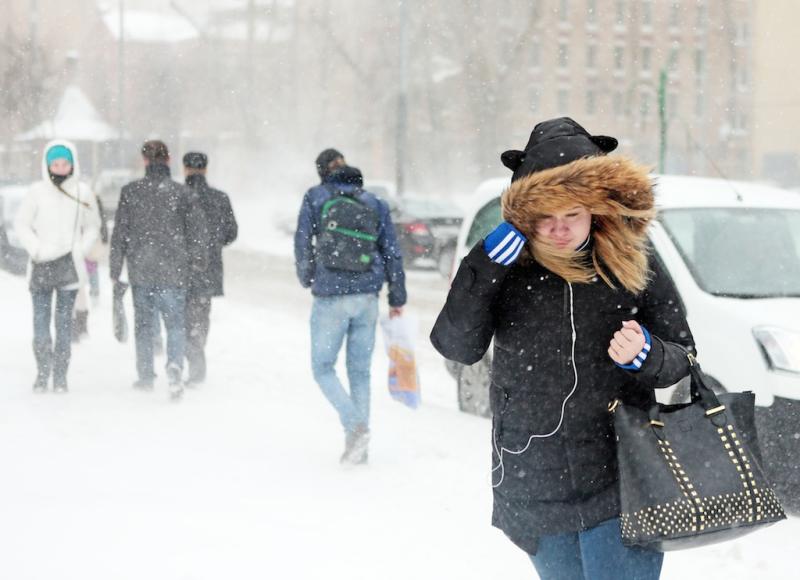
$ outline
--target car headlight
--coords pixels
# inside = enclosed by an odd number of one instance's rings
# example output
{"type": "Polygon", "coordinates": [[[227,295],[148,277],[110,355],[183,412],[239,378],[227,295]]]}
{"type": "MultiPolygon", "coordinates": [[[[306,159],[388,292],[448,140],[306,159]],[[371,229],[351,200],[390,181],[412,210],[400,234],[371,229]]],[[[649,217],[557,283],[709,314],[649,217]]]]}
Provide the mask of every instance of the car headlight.
{"type": "Polygon", "coordinates": [[[753,333],[765,356],[771,369],[780,370],[800,374],[800,333],[776,327],[761,326],[753,328],[753,333]]]}

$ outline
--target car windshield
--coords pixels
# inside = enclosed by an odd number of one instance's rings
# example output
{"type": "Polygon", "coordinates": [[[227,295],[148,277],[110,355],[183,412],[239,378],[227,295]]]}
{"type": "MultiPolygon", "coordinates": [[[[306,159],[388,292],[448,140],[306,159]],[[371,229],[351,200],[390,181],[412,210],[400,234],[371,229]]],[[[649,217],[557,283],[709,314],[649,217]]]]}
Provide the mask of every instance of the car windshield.
{"type": "Polygon", "coordinates": [[[768,208],[694,208],[665,210],[661,213],[660,220],[679,251],[699,286],[709,294],[745,298],[764,298],[800,296],[800,211],[768,208]]]}
{"type": "Polygon", "coordinates": [[[454,205],[442,200],[434,198],[404,198],[401,203],[402,208],[405,213],[421,218],[450,217],[460,217],[462,212],[454,205]]]}
{"type": "Polygon", "coordinates": [[[477,241],[483,238],[487,235],[502,221],[501,212],[501,202],[499,196],[485,205],[478,211],[467,235],[466,243],[468,248],[472,248],[477,241]]]}

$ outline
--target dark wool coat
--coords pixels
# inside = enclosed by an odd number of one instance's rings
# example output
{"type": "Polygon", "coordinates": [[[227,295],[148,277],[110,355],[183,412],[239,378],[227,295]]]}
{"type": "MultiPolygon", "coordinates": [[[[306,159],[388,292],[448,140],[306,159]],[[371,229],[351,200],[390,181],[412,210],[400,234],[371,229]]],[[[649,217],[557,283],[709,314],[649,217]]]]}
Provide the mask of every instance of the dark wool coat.
{"type": "Polygon", "coordinates": [[[207,224],[195,192],[191,188],[171,180],[169,168],[165,165],[153,164],[146,167],[146,177],[126,185],[122,189],[111,240],[110,271],[112,279],[119,279],[123,264],[127,260],[128,278],[132,285],[152,287],[187,287],[191,273],[205,271],[208,263],[209,234],[207,224]]]}
{"type": "Polygon", "coordinates": [[[202,174],[187,176],[186,184],[194,189],[197,193],[198,201],[206,219],[209,231],[208,258],[208,268],[204,271],[193,271],[190,278],[190,289],[193,293],[211,296],[223,296],[223,271],[222,248],[232,243],[238,236],[238,227],[228,195],[221,191],[210,187],[202,174]]]}
{"type": "Polygon", "coordinates": [[[489,260],[481,240],[462,262],[431,335],[432,343],[444,357],[465,364],[477,363],[494,340],[490,394],[493,413],[493,447],[492,456],[494,495],[493,523],[523,550],[535,554],[540,536],[584,530],[619,515],[615,438],[608,403],[618,397],[633,404],[645,404],[652,394],[652,388],[669,386],[688,374],[688,360],[682,346],[693,351],[693,340],[680,299],[668,273],[655,257],[648,258],[653,277],[645,290],[637,295],[620,287],[615,290],[598,277],[593,282],[569,284],[529,257],[506,268],[489,260]],[[652,350],[639,373],[618,369],[607,353],[609,342],[624,320],[634,319],[653,334],[652,350]],[[577,382],[577,387],[565,406],[563,423],[553,437],[531,439],[531,435],[549,434],[559,426],[562,405],[577,382]]]}

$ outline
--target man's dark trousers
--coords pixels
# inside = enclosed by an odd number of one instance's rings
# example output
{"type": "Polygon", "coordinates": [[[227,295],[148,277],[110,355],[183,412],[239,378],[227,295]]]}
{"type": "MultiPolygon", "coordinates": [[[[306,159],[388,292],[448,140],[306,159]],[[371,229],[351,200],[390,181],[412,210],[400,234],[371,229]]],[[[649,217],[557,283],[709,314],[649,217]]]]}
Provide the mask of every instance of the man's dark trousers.
{"type": "Polygon", "coordinates": [[[190,290],[187,295],[185,323],[186,323],[186,357],[188,362],[189,382],[203,382],[206,377],[206,362],[204,349],[206,344],[210,326],[211,296],[207,293],[190,290]]]}

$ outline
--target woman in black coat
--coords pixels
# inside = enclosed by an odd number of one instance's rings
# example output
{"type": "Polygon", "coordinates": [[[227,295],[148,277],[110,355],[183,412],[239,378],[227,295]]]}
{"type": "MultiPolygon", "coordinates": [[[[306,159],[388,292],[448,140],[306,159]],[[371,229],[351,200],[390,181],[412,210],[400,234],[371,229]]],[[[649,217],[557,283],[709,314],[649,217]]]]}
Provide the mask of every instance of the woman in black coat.
{"type": "Polygon", "coordinates": [[[502,196],[504,222],[464,257],[430,339],[444,357],[468,365],[479,361],[494,340],[491,397],[493,413],[493,522],[518,546],[529,553],[541,578],[659,578],[663,554],[625,547],[621,544],[615,443],[608,403],[617,397],[634,404],[648,402],[653,388],[670,386],[689,373],[686,350],[693,351],[693,340],[680,299],[666,270],[653,255],[645,233],[655,214],[652,184],[647,169],[623,157],[606,157],[618,144],[614,138],[591,135],[568,117],[544,122],[535,127],[525,151],[506,151],[501,159],[514,173],[511,186],[502,196]]]}

